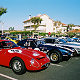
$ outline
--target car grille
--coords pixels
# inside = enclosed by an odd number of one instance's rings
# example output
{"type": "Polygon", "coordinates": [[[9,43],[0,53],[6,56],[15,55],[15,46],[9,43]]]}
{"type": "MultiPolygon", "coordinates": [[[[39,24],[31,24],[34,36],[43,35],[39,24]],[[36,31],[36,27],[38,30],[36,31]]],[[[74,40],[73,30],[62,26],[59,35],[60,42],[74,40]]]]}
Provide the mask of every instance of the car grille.
{"type": "Polygon", "coordinates": [[[42,64],[41,68],[47,68],[50,64],[51,63],[47,63],[43,65],[42,64]]]}
{"type": "Polygon", "coordinates": [[[46,57],[42,57],[40,58],[36,58],[39,60],[44,58],[46,57]]]}

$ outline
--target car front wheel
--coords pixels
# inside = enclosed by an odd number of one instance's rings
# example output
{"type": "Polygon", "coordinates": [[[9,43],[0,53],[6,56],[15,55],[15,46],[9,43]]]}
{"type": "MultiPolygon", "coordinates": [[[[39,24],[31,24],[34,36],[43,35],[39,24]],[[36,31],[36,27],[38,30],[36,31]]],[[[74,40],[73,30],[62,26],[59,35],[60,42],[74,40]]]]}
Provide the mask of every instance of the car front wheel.
{"type": "Polygon", "coordinates": [[[52,63],[58,63],[62,61],[62,56],[59,51],[55,50],[53,52],[52,50],[49,54],[50,60],[52,63]]]}
{"type": "Polygon", "coordinates": [[[18,58],[15,58],[12,60],[11,67],[14,73],[18,74],[19,75],[20,75],[26,72],[26,68],[24,63],[22,59],[18,58]]]}

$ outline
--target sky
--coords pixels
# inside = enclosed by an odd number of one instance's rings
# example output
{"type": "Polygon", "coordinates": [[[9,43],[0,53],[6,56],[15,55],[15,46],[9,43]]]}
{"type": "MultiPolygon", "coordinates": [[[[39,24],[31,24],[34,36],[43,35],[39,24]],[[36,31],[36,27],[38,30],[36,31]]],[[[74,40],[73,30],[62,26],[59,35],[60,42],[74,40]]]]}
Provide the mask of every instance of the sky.
{"type": "MultiPolygon", "coordinates": [[[[3,28],[4,30],[8,30],[10,27],[14,27],[15,30],[22,30],[24,29],[23,25],[23,21],[27,20],[29,17],[30,14],[32,16],[30,17],[35,16],[39,14],[46,14],[52,19],[56,21],[60,21],[65,24],[71,24],[80,25],[80,0],[0,0],[0,7],[7,8],[7,13],[3,14],[0,18],[0,22],[1,20],[4,24],[3,23],[3,28]]],[[[0,23],[0,29],[1,31],[1,27],[2,27],[0,23]]]]}

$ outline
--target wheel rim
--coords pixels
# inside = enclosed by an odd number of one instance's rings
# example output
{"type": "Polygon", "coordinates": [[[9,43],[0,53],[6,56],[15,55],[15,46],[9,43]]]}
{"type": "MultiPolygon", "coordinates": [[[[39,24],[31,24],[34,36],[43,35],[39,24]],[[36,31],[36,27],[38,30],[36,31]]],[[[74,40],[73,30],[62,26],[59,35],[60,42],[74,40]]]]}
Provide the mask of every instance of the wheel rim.
{"type": "Polygon", "coordinates": [[[17,60],[16,59],[13,63],[13,67],[14,71],[19,72],[21,71],[22,67],[21,62],[17,60]]]}
{"type": "Polygon", "coordinates": [[[58,55],[56,53],[52,53],[51,56],[51,61],[57,61],[58,59],[58,55]]]}

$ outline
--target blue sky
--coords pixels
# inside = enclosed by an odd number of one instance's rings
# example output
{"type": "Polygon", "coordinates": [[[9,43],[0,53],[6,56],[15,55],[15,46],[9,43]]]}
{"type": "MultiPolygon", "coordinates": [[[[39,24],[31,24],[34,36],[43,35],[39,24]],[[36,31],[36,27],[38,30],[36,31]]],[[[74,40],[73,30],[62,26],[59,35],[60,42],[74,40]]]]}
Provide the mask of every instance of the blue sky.
{"type": "MultiPolygon", "coordinates": [[[[47,14],[50,18],[54,20],[58,20],[62,22],[63,23],[67,24],[71,24],[80,25],[80,0],[0,0],[0,7],[7,8],[7,13],[2,15],[0,18],[0,19],[4,24],[4,29],[7,29],[8,31],[9,27],[13,27],[17,30],[23,30],[24,26],[23,28],[23,21],[27,20],[29,17],[29,15],[34,16],[35,16],[39,14],[47,14]]],[[[1,26],[0,24],[0,28],[1,30],[1,26]]]]}

